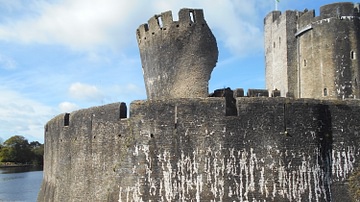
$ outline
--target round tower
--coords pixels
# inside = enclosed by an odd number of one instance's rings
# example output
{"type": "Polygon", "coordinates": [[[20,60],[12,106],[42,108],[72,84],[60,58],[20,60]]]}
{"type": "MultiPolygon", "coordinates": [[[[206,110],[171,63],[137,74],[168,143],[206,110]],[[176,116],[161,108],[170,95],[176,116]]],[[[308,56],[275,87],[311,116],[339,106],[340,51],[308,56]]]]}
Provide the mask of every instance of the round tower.
{"type": "Polygon", "coordinates": [[[360,76],[360,61],[358,58],[360,54],[360,23],[359,4],[349,3],[335,3],[322,6],[320,9],[320,16],[315,16],[315,10],[306,10],[302,12],[296,11],[288,11],[281,13],[277,11],[272,12],[264,19],[265,25],[266,77],[266,85],[269,90],[280,89],[282,96],[288,94],[298,98],[338,99],[355,98],[360,98],[360,93],[358,81],[360,76]]]}
{"type": "Polygon", "coordinates": [[[334,98],[338,99],[353,98],[360,98],[358,81],[360,76],[359,71],[360,66],[358,57],[360,49],[360,30],[359,5],[351,3],[335,3],[320,7],[320,16],[314,17],[314,12],[305,13],[299,20],[299,30],[297,34],[298,46],[298,57],[299,96],[307,98],[334,98]]]}
{"type": "Polygon", "coordinates": [[[172,15],[171,11],[165,12],[150,18],[147,24],[140,25],[137,31],[137,39],[141,58],[146,90],[148,99],[181,98],[208,97],[208,83],[212,71],[216,64],[218,57],[218,50],[216,40],[206,22],[203,15],[203,11],[199,9],[181,9],[179,12],[179,21],[173,21],[172,15]]]}

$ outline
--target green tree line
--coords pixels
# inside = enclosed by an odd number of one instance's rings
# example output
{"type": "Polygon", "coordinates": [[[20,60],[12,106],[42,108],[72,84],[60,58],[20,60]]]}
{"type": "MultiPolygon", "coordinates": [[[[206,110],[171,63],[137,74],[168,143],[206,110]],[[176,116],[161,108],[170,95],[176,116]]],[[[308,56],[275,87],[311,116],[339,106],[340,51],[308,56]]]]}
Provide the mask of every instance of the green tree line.
{"type": "Polygon", "coordinates": [[[25,137],[16,135],[11,137],[2,143],[0,141],[0,162],[5,163],[22,164],[43,165],[44,145],[38,142],[39,141],[34,141],[29,143],[27,139],[25,137]]]}

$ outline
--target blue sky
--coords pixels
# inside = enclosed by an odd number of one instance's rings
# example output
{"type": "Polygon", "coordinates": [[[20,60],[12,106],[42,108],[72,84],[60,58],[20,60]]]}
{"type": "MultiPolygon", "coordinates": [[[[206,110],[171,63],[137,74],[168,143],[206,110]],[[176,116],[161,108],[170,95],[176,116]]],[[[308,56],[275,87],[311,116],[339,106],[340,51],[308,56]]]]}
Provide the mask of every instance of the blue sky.
{"type": "MultiPolygon", "coordinates": [[[[217,39],[219,50],[219,59],[211,77],[209,90],[226,87],[237,88],[265,88],[263,40],[263,18],[271,11],[275,9],[275,0],[135,0],[129,1],[119,0],[0,0],[0,140],[4,141],[14,135],[23,135],[30,141],[44,141],[43,128],[47,121],[61,113],[121,101],[129,103],[133,100],[146,99],[146,96],[135,32],[139,25],[146,22],[151,16],[171,9],[176,20],[179,8],[204,8],[205,18],[217,39]]],[[[322,5],[341,1],[323,0],[280,0],[277,8],[282,11],[289,10],[318,9],[322,5]]]]}

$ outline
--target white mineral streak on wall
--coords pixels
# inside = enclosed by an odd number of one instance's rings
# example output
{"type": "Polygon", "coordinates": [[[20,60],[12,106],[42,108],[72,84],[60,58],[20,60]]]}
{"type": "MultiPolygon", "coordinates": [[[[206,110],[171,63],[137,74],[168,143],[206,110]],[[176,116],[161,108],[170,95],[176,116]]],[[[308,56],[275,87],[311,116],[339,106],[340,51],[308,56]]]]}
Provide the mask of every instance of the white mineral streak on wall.
{"type": "Polygon", "coordinates": [[[166,151],[164,151],[163,156],[163,162],[161,162],[161,166],[163,173],[163,177],[162,181],[165,191],[165,197],[167,201],[171,201],[172,200],[175,193],[174,192],[172,185],[172,169],[170,157],[170,152],[166,151]]]}
{"type": "MultiPolygon", "coordinates": [[[[144,180],[138,180],[136,184],[132,187],[120,187],[119,201],[122,201],[121,197],[127,201],[142,201],[141,189],[148,189],[150,195],[154,195],[158,194],[161,201],[173,201],[177,199],[181,201],[190,201],[191,197],[195,197],[196,201],[202,201],[200,197],[203,191],[210,191],[216,201],[224,201],[224,196],[236,198],[239,201],[254,201],[253,196],[255,192],[264,196],[273,198],[279,196],[292,201],[322,201],[327,198],[326,194],[331,185],[331,181],[337,181],[346,179],[353,170],[353,166],[355,157],[355,147],[348,147],[342,151],[329,151],[328,155],[332,157],[331,173],[326,173],[323,167],[319,165],[318,158],[321,155],[319,150],[314,152],[314,155],[296,154],[289,152],[282,153],[277,150],[275,152],[278,157],[273,157],[269,152],[267,159],[273,159],[273,162],[266,162],[264,158],[258,158],[253,148],[239,150],[235,148],[223,149],[208,147],[204,149],[195,148],[193,153],[187,154],[182,151],[180,157],[175,156],[169,150],[165,150],[154,159],[149,155],[149,149],[148,145],[141,145],[135,147],[134,155],[139,156],[143,155],[146,161],[145,172],[148,185],[144,187],[144,180]],[[296,167],[292,161],[285,165],[283,159],[292,159],[297,156],[301,156],[301,162],[296,167]],[[153,175],[152,164],[156,160],[161,170],[160,175],[153,175]]],[[[145,165],[135,165],[135,167],[143,166],[145,165]]]]}
{"type": "Polygon", "coordinates": [[[119,198],[118,202],[122,202],[122,187],[120,187],[119,194],[119,198]]]}
{"type": "Polygon", "coordinates": [[[354,147],[348,147],[342,151],[332,151],[332,170],[333,180],[336,181],[342,181],[347,179],[348,175],[348,174],[352,172],[354,168],[353,166],[355,162],[355,156],[356,148],[354,147]]]}
{"type": "MultiPolygon", "coordinates": [[[[138,202],[142,202],[144,201],[141,196],[141,189],[140,191],[141,186],[140,179],[138,179],[136,183],[133,187],[127,187],[125,190],[126,195],[126,199],[125,202],[130,202],[134,201],[138,202]]],[[[121,202],[123,201],[122,199],[123,189],[124,188],[120,187],[119,194],[119,200],[117,201],[121,202]]]]}

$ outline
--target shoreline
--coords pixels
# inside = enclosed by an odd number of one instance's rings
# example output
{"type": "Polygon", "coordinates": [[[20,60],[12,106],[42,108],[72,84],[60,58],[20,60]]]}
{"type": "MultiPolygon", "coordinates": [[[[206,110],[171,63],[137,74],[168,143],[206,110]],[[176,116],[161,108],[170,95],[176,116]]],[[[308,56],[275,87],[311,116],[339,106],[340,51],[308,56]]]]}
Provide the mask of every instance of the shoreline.
{"type": "Polygon", "coordinates": [[[26,164],[13,164],[9,165],[0,165],[0,168],[9,168],[24,167],[41,167],[40,165],[26,164]]]}

